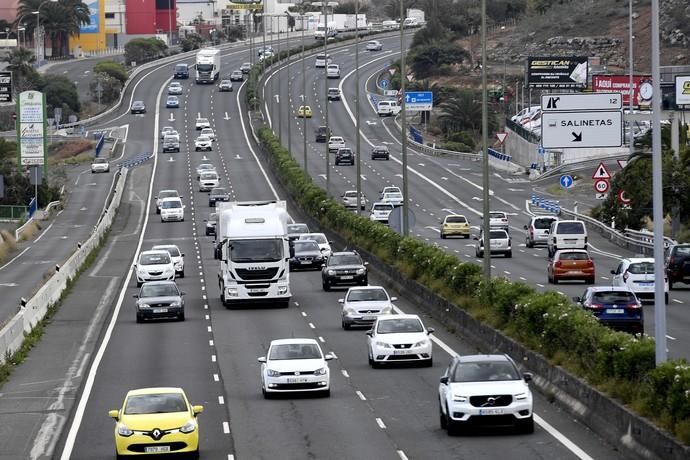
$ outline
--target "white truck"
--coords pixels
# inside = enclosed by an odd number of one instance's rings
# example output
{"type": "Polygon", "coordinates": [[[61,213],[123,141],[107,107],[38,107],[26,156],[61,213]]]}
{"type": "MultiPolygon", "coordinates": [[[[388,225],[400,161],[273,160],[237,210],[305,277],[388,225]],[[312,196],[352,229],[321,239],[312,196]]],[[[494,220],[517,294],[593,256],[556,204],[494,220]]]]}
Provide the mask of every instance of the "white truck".
{"type": "Polygon", "coordinates": [[[220,72],[220,50],[215,48],[206,48],[199,51],[196,56],[195,73],[196,75],[195,80],[197,84],[205,83],[210,84],[214,83],[219,78],[220,72]]]}
{"type": "Polygon", "coordinates": [[[328,25],[326,27],[323,22],[318,25],[314,33],[314,38],[317,40],[322,40],[326,37],[333,37],[337,36],[338,31],[337,31],[335,22],[328,22],[328,25]]]}
{"type": "Polygon", "coordinates": [[[228,309],[237,304],[256,303],[270,303],[283,307],[288,307],[291,296],[289,277],[289,259],[294,256],[294,249],[288,237],[288,215],[285,201],[261,201],[259,202],[237,202],[217,203],[217,217],[216,240],[214,255],[220,262],[218,277],[221,301],[228,309]]]}

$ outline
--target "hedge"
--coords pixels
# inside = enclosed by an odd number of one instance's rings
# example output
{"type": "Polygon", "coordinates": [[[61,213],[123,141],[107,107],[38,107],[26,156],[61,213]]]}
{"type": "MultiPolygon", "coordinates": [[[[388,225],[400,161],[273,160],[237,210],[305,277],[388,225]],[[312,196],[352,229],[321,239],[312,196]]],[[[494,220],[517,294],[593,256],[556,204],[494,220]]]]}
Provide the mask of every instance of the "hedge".
{"type": "Polygon", "coordinates": [[[562,365],[611,394],[667,429],[685,443],[690,443],[690,365],[681,359],[655,368],[655,345],[652,337],[629,334],[612,330],[600,324],[594,316],[575,306],[564,296],[553,291],[540,293],[530,286],[500,278],[483,283],[481,265],[462,261],[433,244],[429,244],[411,237],[402,237],[388,227],[353,213],[331,198],[304,173],[300,165],[280,143],[268,127],[258,129],[258,137],[281,183],[304,211],[319,221],[322,226],[338,234],[349,242],[372,253],[410,278],[430,288],[474,316],[485,320],[530,348],[541,353],[555,363],[562,365]]]}

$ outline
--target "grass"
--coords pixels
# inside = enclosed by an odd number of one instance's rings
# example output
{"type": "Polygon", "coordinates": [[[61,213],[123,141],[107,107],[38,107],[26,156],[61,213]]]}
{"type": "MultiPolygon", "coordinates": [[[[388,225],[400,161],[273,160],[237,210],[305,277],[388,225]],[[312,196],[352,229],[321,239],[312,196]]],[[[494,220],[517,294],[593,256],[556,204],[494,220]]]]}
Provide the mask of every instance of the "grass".
{"type": "Polygon", "coordinates": [[[20,239],[22,241],[27,241],[33,239],[36,235],[41,229],[41,225],[35,220],[32,220],[25,228],[22,232],[20,239]]]}
{"type": "Polygon", "coordinates": [[[10,254],[16,250],[16,242],[14,236],[10,231],[6,230],[0,230],[0,263],[3,263],[9,254],[10,254]]]}

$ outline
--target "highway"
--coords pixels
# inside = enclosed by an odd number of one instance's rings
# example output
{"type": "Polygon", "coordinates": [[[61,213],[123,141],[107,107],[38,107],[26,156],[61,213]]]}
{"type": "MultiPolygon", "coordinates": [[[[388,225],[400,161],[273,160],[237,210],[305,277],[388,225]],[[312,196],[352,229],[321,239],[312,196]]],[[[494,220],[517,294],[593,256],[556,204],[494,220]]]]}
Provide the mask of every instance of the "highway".
{"type": "MultiPolygon", "coordinates": [[[[149,108],[147,115],[130,115],[126,106],[112,123],[129,123],[128,149],[157,152],[153,160],[133,169],[111,237],[91,270],[73,287],[46,338],[5,387],[0,402],[0,423],[9,428],[0,434],[0,445],[14,447],[0,454],[0,458],[36,458],[89,459],[114,457],[113,423],[106,411],[119,407],[128,389],[150,386],[182,386],[193,404],[206,406],[200,417],[202,458],[215,459],[384,459],[467,458],[622,459],[626,457],[539,394],[535,394],[536,432],[532,435],[519,435],[503,430],[450,438],[439,427],[437,389],[439,378],[452,355],[478,351],[437,323],[424,318],[426,325],[434,327],[434,367],[371,369],[367,363],[364,331],[342,331],[338,301],[345,291],[323,292],[319,272],[299,272],[292,275],[292,305],[286,309],[226,309],[220,304],[217,283],[217,263],[212,256],[211,238],[204,236],[205,219],[210,211],[206,193],[199,193],[193,169],[202,162],[214,162],[236,201],[284,198],[250,141],[243,92],[221,93],[213,86],[197,86],[190,80],[181,82],[185,89],[181,109],[164,109],[164,98],[173,65],[163,65],[146,74],[132,90],[132,98],[144,100],[149,108]],[[289,397],[268,401],[261,398],[258,357],[263,355],[272,339],[302,336],[318,339],[325,351],[335,353],[339,359],[331,362],[332,390],[330,398],[289,397]],[[186,276],[177,282],[186,295],[186,321],[135,323],[133,295],[137,292],[130,268],[140,251],[162,243],[176,243],[185,255],[186,276]],[[184,223],[160,223],[152,199],[159,189],[177,188],[186,204],[184,223]],[[198,115],[209,118],[218,138],[211,153],[194,152],[194,121],[198,115]],[[169,123],[181,132],[182,150],[179,154],[159,154],[158,130],[169,123]],[[64,376],[59,374],[61,364],[70,365],[64,376]]],[[[444,207],[464,212],[476,187],[458,178],[437,184],[439,171],[469,168],[455,173],[475,181],[473,165],[452,166],[453,161],[416,156],[410,180],[419,237],[436,241],[435,227],[444,207]]],[[[494,260],[495,273],[512,269],[526,278],[544,270],[545,253],[529,251],[507,260],[494,260]]],[[[396,161],[367,163],[365,193],[372,198],[384,183],[399,183],[399,165],[396,161]]],[[[313,143],[313,127],[319,125],[317,109],[309,124],[310,168],[317,177],[326,170],[315,162],[326,147],[313,143]]],[[[381,130],[383,123],[370,111],[366,118],[378,122],[364,132],[369,139],[387,140],[398,158],[395,136],[381,130]]],[[[246,49],[239,48],[223,51],[223,75],[249,60],[246,49]]],[[[354,132],[345,103],[335,103],[331,118],[338,132],[354,132]]],[[[333,192],[351,188],[353,168],[341,167],[331,175],[333,192]]],[[[466,240],[443,242],[462,257],[474,258],[466,240]]],[[[420,313],[415,305],[403,298],[395,303],[400,312],[420,313]]],[[[301,159],[301,138],[293,136],[293,151],[301,159]]],[[[343,79],[346,99],[352,96],[351,79],[343,79]]],[[[320,79],[306,72],[310,85],[320,79]]],[[[295,209],[288,210],[297,222],[301,218],[295,209]]],[[[292,114],[299,98],[292,94],[292,114]]],[[[292,129],[302,126],[290,117],[292,129]]],[[[375,272],[369,282],[378,282],[375,272]]]]}
{"type": "MultiPolygon", "coordinates": [[[[481,162],[449,157],[430,157],[408,148],[408,168],[409,205],[417,220],[411,232],[417,237],[440,246],[464,260],[480,263],[474,252],[475,241],[462,239],[440,239],[439,223],[445,214],[452,212],[465,214],[477,233],[481,223],[482,203],[481,162]]],[[[291,149],[296,160],[303,164],[303,119],[294,116],[301,102],[303,79],[307,81],[307,104],[312,106],[314,114],[306,123],[308,170],[316,182],[326,188],[326,172],[325,145],[314,142],[314,129],[325,122],[325,104],[329,106],[329,123],[334,135],[342,135],[350,147],[355,148],[355,45],[328,48],[334,63],[340,64],[341,78],[329,80],[328,87],[341,87],[343,101],[326,102],[324,95],[323,69],[314,67],[313,57],[306,61],[306,75],[302,75],[301,63],[291,66],[291,87],[289,115],[283,114],[283,145],[287,144],[287,119],[293,135],[291,149]]],[[[379,118],[368,95],[375,94],[375,80],[386,64],[398,59],[399,37],[383,38],[384,50],[379,52],[364,51],[365,41],[360,46],[360,109],[362,189],[370,203],[376,200],[381,189],[388,184],[402,187],[401,160],[401,145],[398,125],[393,118],[379,118]],[[370,160],[368,153],[374,144],[387,144],[392,153],[390,161],[370,160]]],[[[491,209],[511,213],[511,235],[513,239],[513,259],[494,257],[492,261],[492,274],[523,282],[541,289],[553,289],[569,297],[581,295],[586,287],[580,282],[564,282],[554,286],[547,283],[547,250],[542,247],[527,249],[524,243],[526,233],[523,228],[529,221],[526,203],[533,191],[545,187],[542,182],[535,188],[527,181],[520,182],[498,170],[490,173],[491,209]]],[[[681,288],[671,291],[667,312],[669,358],[690,357],[690,338],[687,334],[690,318],[685,309],[690,302],[690,290],[681,288]]],[[[634,252],[618,247],[596,233],[590,233],[590,250],[597,269],[597,285],[611,283],[610,270],[615,269],[620,258],[637,256],[634,252]]],[[[356,168],[348,165],[334,166],[331,159],[330,194],[338,198],[344,191],[356,189],[356,168]]],[[[271,80],[280,82],[282,95],[287,93],[287,74],[284,66],[263,85],[266,93],[270,92],[271,80]]],[[[645,303],[645,332],[654,335],[654,317],[653,304],[645,303]]],[[[270,111],[274,132],[278,132],[275,98],[271,98],[270,111]]],[[[280,91],[274,82],[274,95],[280,91]]]]}

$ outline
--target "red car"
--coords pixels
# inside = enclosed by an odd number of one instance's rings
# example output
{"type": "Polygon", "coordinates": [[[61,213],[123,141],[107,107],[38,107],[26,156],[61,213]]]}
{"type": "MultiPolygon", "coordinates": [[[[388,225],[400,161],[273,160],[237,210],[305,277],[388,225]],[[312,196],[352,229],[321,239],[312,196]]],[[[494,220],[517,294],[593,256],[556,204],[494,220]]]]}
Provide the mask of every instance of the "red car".
{"type": "Polygon", "coordinates": [[[560,250],[555,253],[548,266],[548,279],[549,283],[557,284],[560,280],[581,280],[588,284],[594,284],[595,280],[595,268],[594,263],[586,250],[579,250],[573,249],[571,250],[560,250]]]}

